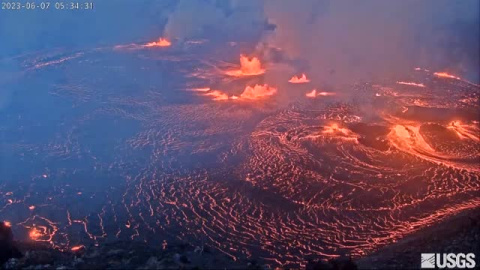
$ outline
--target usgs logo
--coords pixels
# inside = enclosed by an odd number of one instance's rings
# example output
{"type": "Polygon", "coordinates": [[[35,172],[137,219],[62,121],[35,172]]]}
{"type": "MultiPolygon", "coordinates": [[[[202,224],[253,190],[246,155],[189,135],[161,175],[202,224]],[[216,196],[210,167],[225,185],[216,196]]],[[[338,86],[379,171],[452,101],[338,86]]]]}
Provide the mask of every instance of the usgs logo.
{"type": "Polygon", "coordinates": [[[421,268],[474,268],[476,265],[475,258],[475,254],[471,253],[466,254],[462,253],[421,253],[421,268]]]}

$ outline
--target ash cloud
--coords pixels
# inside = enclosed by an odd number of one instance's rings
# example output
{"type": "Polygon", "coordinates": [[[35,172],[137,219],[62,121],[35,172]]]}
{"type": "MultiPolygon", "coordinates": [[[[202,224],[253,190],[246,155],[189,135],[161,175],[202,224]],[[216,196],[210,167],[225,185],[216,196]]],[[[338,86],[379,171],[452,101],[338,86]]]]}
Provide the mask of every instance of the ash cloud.
{"type": "Polygon", "coordinates": [[[207,39],[218,42],[227,41],[258,41],[264,33],[264,30],[271,26],[266,20],[263,8],[263,3],[260,1],[248,0],[238,1],[198,0],[194,1],[188,0],[183,0],[178,2],[174,11],[168,17],[168,22],[165,28],[165,35],[170,38],[182,40],[189,39],[207,39]]]}

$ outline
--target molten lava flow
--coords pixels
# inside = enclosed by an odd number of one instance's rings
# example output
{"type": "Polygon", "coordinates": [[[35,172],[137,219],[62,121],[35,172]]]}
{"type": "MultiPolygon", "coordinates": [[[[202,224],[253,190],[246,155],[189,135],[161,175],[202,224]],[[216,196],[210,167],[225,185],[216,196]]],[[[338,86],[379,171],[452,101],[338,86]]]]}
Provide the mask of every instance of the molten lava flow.
{"type": "Polygon", "coordinates": [[[444,78],[448,78],[460,80],[461,78],[447,73],[445,72],[436,72],[433,74],[437,77],[444,78]]]}
{"type": "Polygon", "coordinates": [[[467,138],[472,140],[478,142],[480,141],[480,137],[478,134],[478,129],[474,128],[476,127],[472,125],[462,124],[461,122],[457,121],[452,121],[448,126],[447,128],[454,131],[460,139],[467,139],[467,138]]]}
{"type": "Polygon", "coordinates": [[[11,223],[9,221],[5,221],[3,222],[6,227],[11,227],[11,223]]]}
{"type": "Polygon", "coordinates": [[[358,142],[358,140],[357,135],[347,128],[341,127],[339,124],[335,123],[331,123],[331,124],[324,126],[322,132],[323,135],[328,135],[328,137],[332,137],[337,139],[350,141],[357,142],[358,142]]]}
{"type": "Polygon", "coordinates": [[[306,93],[305,96],[311,98],[315,98],[319,96],[333,96],[336,94],[332,92],[317,92],[316,88],[311,91],[306,93]]]}
{"type": "Polygon", "coordinates": [[[298,84],[302,83],[306,83],[310,82],[309,78],[308,80],[305,74],[302,74],[300,78],[296,76],[294,76],[287,82],[298,84]]]}
{"type": "Polygon", "coordinates": [[[33,228],[29,233],[29,237],[33,240],[37,240],[41,238],[41,237],[45,235],[39,230],[35,228],[33,228]]]}
{"type": "Polygon", "coordinates": [[[425,86],[424,84],[420,83],[410,82],[398,81],[396,82],[397,84],[406,85],[420,87],[424,88],[425,86]]]}
{"type": "Polygon", "coordinates": [[[268,86],[267,84],[261,85],[256,84],[258,85],[253,86],[255,87],[247,86],[244,91],[240,96],[240,99],[257,99],[274,95],[277,91],[277,89],[273,87],[268,86]]]}
{"type": "Polygon", "coordinates": [[[324,128],[323,133],[327,134],[331,134],[340,133],[346,135],[350,134],[351,133],[350,130],[349,130],[345,128],[341,128],[337,123],[333,123],[327,126],[324,126],[324,128]]]}
{"type": "Polygon", "coordinates": [[[258,84],[253,87],[247,86],[240,96],[233,95],[231,96],[221,91],[217,90],[210,90],[204,91],[203,95],[213,97],[213,100],[217,101],[232,100],[251,100],[258,99],[274,95],[277,91],[277,89],[273,87],[268,86],[267,84],[262,85],[258,85],[258,84]]]}
{"type": "Polygon", "coordinates": [[[266,70],[261,67],[261,63],[259,59],[253,56],[250,60],[247,56],[241,55],[240,56],[240,69],[230,70],[225,72],[227,75],[232,76],[238,77],[247,76],[251,76],[260,75],[264,73],[265,71],[266,70]]]}
{"type": "Polygon", "coordinates": [[[159,38],[159,40],[158,41],[150,42],[144,45],[144,47],[167,47],[171,46],[171,42],[168,40],[164,38],[159,38]]]}

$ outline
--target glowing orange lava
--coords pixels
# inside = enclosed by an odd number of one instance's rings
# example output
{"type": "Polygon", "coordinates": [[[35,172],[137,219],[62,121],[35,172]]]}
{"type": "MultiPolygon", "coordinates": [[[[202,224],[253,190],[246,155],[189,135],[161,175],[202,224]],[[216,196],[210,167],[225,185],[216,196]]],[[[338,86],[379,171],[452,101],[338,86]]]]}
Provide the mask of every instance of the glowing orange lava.
{"type": "Polygon", "coordinates": [[[424,88],[425,86],[424,84],[420,83],[410,82],[398,81],[396,82],[397,84],[406,85],[420,87],[424,88]]]}
{"type": "Polygon", "coordinates": [[[305,94],[305,96],[311,98],[315,98],[317,96],[317,92],[316,89],[313,89],[312,91],[305,94]]]}
{"type": "Polygon", "coordinates": [[[306,83],[310,82],[309,78],[308,80],[305,74],[302,74],[301,77],[297,77],[296,75],[291,78],[288,82],[297,84],[306,83]]]}
{"type": "Polygon", "coordinates": [[[30,207],[29,205],[29,210],[34,210],[35,208],[34,204],[33,206],[32,204],[30,207]]]}
{"type": "Polygon", "coordinates": [[[448,78],[460,80],[461,78],[447,73],[445,72],[436,72],[433,74],[437,77],[444,78],[448,78]]]}
{"type": "Polygon", "coordinates": [[[212,90],[214,91],[209,91],[204,94],[204,95],[213,97],[213,100],[219,101],[224,100],[228,100],[229,98],[230,97],[226,94],[222,92],[217,90],[212,90]]]}
{"type": "Polygon", "coordinates": [[[29,233],[29,237],[33,240],[37,240],[43,236],[44,234],[39,230],[35,228],[33,228],[29,233]]]}
{"type": "Polygon", "coordinates": [[[256,84],[254,87],[248,86],[246,87],[244,91],[240,96],[241,99],[256,99],[271,96],[277,93],[277,89],[273,87],[268,86],[267,84],[261,85],[256,84]]]}
{"type": "Polygon", "coordinates": [[[261,75],[261,74],[265,73],[265,69],[262,68],[260,60],[256,57],[252,57],[251,59],[244,55],[240,55],[240,69],[230,70],[225,72],[226,75],[238,77],[247,76],[249,76],[261,75]]]}
{"type": "Polygon", "coordinates": [[[150,42],[144,45],[146,47],[167,47],[171,46],[171,42],[168,40],[164,38],[159,38],[159,40],[158,41],[150,42]]]}
{"type": "Polygon", "coordinates": [[[202,87],[198,88],[195,88],[191,89],[192,91],[199,92],[207,92],[211,90],[210,87],[202,87]]]}
{"type": "Polygon", "coordinates": [[[332,92],[319,92],[315,89],[314,89],[311,91],[306,93],[305,96],[309,98],[315,98],[319,96],[333,96],[336,94],[332,92]]]}
{"type": "Polygon", "coordinates": [[[277,93],[277,89],[273,87],[268,86],[267,84],[262,85],[258,85],[252,86],[247,86],[240,96],[236,96],[238,95],[233,95],[229,96],[228,94],[218,90],[210,90],[202,91],[202,95],[212,97],[212,99],[216,101],[235,100],[252,100],[264,98],[273,95],[277,93]]]}
{"type": "Polygon", "coordinates": [[[5,221],[3,222],[6,227],[11,227],[11,223],[9,221],[5,221]]]}
{"type": "Polygon", "coordinates": [[[478,142],[480,141],[480,136],[478,135],[478,131],[475,127],[474,125],[463,124],[459,121],[453,121],[446,127],[449,129],[454,131],[460,139],[467,139],[467,138],[472,140],[478,142]]]}
{"type": "Polygon", "coordinates": [[[348,129],[340,127],[337,123],[333,123],[327,126],[324,126],[324,128],[323,133],[330,134],[340,133],[346,135],[347,135],[351,133],[348,129]]]}
{"type": "Polygon", "coordinates": [[[82,245],[78,245],[80,246],[73,246],[71,249],[71,251],[76,252],[74,251],[78,251],[84,248],[84,246],[82,245]]]}
{"type": "Polygon", "coordinates": [[[350,129],[343,127],[336,123],[331,123],[328,125],[324,126],[322,132],[323,136],[340,140],[344,141],[348,141],[356,143],[358,143],[358,139],[357,135],[350,130],[350,129]]]}

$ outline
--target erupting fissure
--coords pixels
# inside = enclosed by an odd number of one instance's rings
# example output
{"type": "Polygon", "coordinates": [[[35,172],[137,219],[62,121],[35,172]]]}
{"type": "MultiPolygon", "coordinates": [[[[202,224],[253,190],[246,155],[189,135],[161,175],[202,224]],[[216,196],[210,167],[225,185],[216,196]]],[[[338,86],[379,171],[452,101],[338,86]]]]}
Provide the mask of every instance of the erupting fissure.
{"type": "Polygon", "coordinates": [[[171,46],[171,42],[165,38],[160,38],[156,41],[150,42],[144,45],[146,47],[167,47],[171,46]]]}

